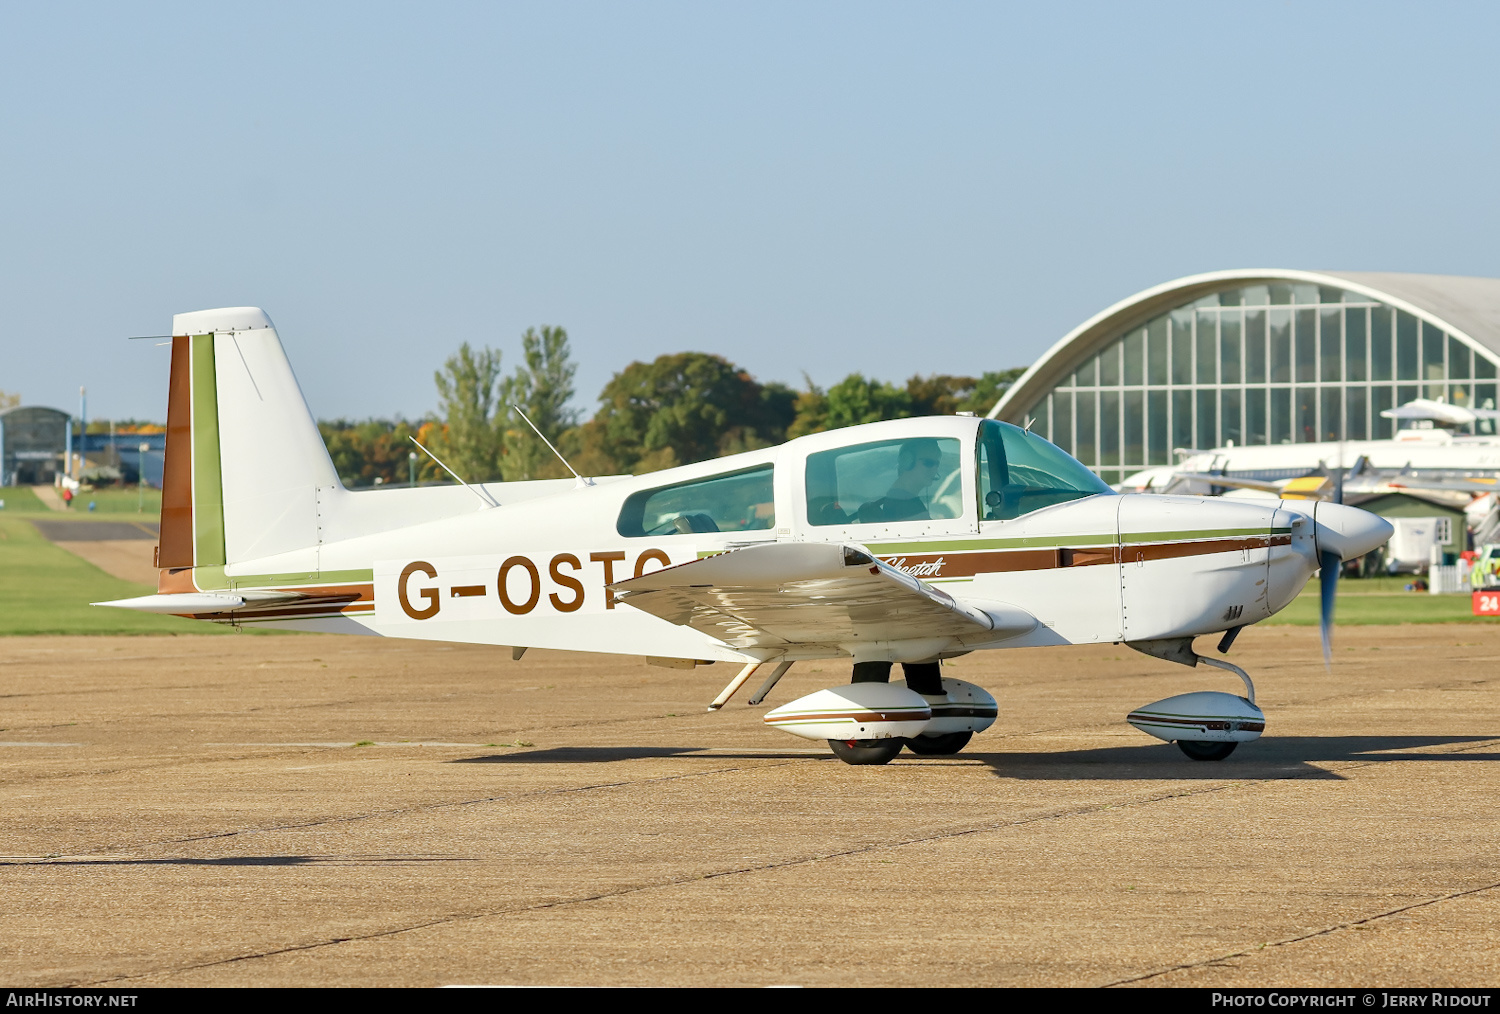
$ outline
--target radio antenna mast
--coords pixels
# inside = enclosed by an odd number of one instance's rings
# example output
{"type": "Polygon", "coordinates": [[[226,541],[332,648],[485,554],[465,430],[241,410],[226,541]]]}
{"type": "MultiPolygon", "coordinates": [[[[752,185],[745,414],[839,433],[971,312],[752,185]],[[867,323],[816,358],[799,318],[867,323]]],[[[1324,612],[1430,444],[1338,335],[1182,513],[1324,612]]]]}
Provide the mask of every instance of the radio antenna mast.
{"type": "Polygon", "coordinates": [[[501,506],[480,487],[469,484],[459,476],[432,452],[416,440],[415,436],[408,435],[411,442],[426,454],[458,482],[472,492],[479,498],[486,508],[491,508],[501,506]]]}
{"type": "Polygon", "coordinates": [[[542,432],[526,415],[518,405],[512,405],[513,410],[517,413],[575,477],[577,488],[595,485],[593,480],[580,475],[542,432]]]}

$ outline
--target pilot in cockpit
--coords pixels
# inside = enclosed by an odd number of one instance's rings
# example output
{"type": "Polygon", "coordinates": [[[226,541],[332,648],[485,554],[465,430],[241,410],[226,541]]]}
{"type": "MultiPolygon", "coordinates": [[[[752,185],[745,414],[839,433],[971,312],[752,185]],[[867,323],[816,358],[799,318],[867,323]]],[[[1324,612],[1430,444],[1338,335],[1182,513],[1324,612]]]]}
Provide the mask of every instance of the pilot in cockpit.
{"type": "Polygon", "coordinates": [[[900,444],[897,462],[897,476],[885,496],[877,500],[866,502],[858,509],[856,520],[861,523],[874,523],[919,520],[930,520],[928,505],[920,496],[937,478],[941,460],[941,454],[937,440],[933,438],[915,438],[900,444]]]}

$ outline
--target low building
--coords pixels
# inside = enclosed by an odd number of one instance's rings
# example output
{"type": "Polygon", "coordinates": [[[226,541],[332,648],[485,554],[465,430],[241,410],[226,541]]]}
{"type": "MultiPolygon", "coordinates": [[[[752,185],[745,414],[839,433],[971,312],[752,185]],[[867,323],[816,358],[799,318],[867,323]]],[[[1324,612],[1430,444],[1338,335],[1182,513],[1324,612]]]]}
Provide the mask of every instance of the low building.
{"type": "Polygon", "coordinates": [[[0,484],[17,486],[26,485],[52,485],[56,475],[63,471],[70,420],[69,414],[60,410],[38,406],[21,406],[0,410],[0,484]]]}

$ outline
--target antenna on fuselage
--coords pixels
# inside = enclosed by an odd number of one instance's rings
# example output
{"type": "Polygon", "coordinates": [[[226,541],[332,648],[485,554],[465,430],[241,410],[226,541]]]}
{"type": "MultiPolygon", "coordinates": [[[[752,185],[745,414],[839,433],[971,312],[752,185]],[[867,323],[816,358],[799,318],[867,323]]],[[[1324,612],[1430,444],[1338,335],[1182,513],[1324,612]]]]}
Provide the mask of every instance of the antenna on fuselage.
{"type": "Polygon", "coordinates": [[[476,495],[487,508],[491,508],[500,506],[487,492],[468,483],[459,476],[431,451],[424,446],[414,436],[409,435],[410,441],[426,454],[458,482],[476,495]]]}
{"type": "Polygon", "coordinates": [[[512,405],[513,410],[517,413],[575,477],[578,487],[591,486],[595,485],[591,479],[581,476],[551,442],[529,418],[519,406],[512,405]]]}

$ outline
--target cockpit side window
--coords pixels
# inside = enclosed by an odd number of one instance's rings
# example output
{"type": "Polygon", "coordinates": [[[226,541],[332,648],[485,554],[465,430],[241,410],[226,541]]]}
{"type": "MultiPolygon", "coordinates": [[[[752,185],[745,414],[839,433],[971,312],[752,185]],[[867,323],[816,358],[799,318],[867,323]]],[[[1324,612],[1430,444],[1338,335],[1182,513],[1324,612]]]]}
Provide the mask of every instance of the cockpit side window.
{"type": "Polygon", "coordinates": [[[627,498],[617,521],[617,532],[624,537],[653,537],[679,534],[756,531],[775,528],[773,466],[769,465],[638,492],[627,498]]]}
{"type": "Polygon", "coordinates": [[[1098,494],[1110,494],[1115,492],[1089,469],[1047,440],[1011,424],[986,419],[981,428],[977,447],[978,487],[981,516],[986,520],[1008,520],[1047,506],[1098,494]]]}
{"type": "Polygon", "coordinates": [[[808,522],[814,526],[844,526],[856,524],[952,519],[962,516],[963,506],[960,441],[953,438],[918,437],[858,444],[810,454],[805,467],[808,522]]]}

